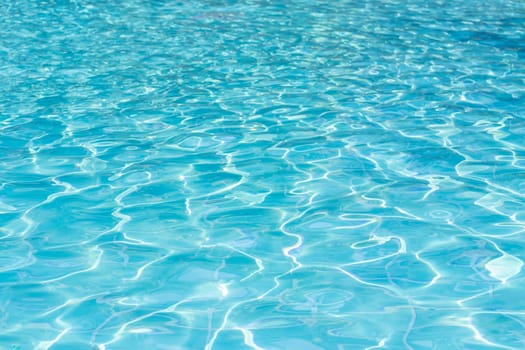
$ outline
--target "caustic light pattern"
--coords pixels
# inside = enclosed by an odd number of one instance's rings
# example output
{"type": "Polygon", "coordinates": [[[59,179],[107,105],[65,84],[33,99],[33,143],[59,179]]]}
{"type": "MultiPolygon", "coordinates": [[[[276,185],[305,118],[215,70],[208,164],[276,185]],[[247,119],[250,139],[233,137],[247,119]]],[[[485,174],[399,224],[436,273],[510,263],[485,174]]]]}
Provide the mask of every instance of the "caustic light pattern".
{"type": "Polygon", "coordinates": [[[525,235],[525,1],[454,1],[422,0],[262,1],[119,1],[6,1],[0,11],[0,349],[179,349],[229,350],[234,349],[304,350],[337,349],[525,349],[525,235]]]}

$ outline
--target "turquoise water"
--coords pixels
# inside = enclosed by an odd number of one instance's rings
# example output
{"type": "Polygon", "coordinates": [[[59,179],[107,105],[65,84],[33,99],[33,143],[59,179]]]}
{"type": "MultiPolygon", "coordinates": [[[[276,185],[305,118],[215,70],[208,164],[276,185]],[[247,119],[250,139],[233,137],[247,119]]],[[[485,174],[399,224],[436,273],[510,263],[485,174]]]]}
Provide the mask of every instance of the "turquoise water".
{"type": "Polygon", "coordinates": [[[0,9],[0,349],[257,349],[321,350],[325,349],[525,349],[525,237],[525,3],[521,1],[428,1],[424,0],[360,1],[54,1],[7,1],[0,9]]]}

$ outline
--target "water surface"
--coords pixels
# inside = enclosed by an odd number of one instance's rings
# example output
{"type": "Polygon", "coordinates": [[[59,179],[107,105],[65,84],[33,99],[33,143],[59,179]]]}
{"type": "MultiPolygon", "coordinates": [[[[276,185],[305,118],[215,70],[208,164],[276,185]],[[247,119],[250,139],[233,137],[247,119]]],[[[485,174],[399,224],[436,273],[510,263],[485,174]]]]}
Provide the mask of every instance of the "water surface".
{"type": "Polygon", "coordinates": [[[64,1],[8,2],[0,10],[0,345],[1,349],[226,349],[312,350],[329,349],[521,349],[525,347],[525,287],[522,269],[525,258],[525,2],[512,0],[462,1],[391,0],[339,1],[64,1]]]}

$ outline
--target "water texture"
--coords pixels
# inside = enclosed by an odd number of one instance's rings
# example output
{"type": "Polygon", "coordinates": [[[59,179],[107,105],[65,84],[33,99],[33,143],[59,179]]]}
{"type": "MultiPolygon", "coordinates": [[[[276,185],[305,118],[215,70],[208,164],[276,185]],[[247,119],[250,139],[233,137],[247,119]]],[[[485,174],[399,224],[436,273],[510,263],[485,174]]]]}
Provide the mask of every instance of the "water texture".
{"type": "Polygon", "coordinates": [[[525,2],[516,0],[458,1],[413,0],[315,1],[60,1],[5,1],[0,8],[0,349],[226,349],[314,350],[325,349],[525,349],[525,237],[525,2]]]}

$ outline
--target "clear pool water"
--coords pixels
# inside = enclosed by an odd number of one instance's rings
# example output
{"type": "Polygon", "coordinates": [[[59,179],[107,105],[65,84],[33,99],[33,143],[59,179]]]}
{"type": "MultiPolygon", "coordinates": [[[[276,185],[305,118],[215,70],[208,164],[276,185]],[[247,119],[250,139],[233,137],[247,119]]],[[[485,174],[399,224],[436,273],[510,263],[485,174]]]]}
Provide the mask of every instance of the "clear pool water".
{"type": "Polygon", "coordinates": [[[0,10],[0,349],[270,349],[310,350],[329,349],[525,349],[525,235],[525,1],[453,1],[415,0],[315,1],[60,1],[6,1],[0,10]]]}

